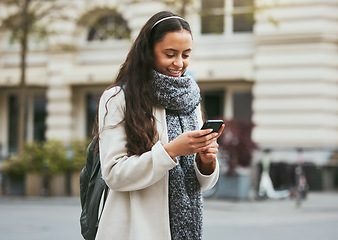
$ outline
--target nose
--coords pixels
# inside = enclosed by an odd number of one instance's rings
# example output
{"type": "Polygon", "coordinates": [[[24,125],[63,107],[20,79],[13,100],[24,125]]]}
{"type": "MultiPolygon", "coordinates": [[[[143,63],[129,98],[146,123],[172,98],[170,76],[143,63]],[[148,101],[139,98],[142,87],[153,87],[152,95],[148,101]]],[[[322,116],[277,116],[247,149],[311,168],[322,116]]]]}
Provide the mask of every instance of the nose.
{"type": "Polygon", "coordinates": [[[173,63],[175,67],[179,68],[183,68],[183,61],[182,57],[178,56],[177,59],[176,57],[173,63]]]}

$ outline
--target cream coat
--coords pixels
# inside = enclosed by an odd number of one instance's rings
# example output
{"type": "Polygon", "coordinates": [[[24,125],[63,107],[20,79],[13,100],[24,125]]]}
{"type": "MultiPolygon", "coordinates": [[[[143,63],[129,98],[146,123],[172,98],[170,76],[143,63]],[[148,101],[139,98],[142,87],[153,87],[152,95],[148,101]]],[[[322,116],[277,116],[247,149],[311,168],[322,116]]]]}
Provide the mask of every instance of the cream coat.
{"type": "MultiPolygon", "coordinates": [[[[110,189],[105,207],[100,222],[96,239],[99,240],[171,240],[170,233],[168,203],[168,171],[177,165],[170,157],[164,149],[162,145],[168,142],[165,113],[165,109],[157,107],[154,111],[154,115],[156,119],[156,125],[159,135],[159,141],[152,147],[151,151],[145,153],[140,156],[135,156],[127,157],[126,140],[124,125],[120,124],[115,128],[107,128],[100,132],[100,152],[102,172],[103,177],[110,189]]],[[[107,106],[109,110],[104,123],[104,118],[106,111],[105,104],[110,96],[117,92],[118,88],[113,88],[104,92],[99,104],[99,129],[102,130],[103,126],[111,126],[120,122],[124,117],[125,100],[123,91],[119,92],[116,97],[112,98],[109,102],[107,106]]],[[[202,190],[206,190],[212,188],[217,181],[219,173],[219,165],[217,161],[216,169],[212,175],[202,175],[197,168],[195,163],[195,169],[197,177],[201,185],[202,190]]],[[[199,120],[199,124],[202,125],[201,113],[198,107],[197,113],[199,120]]]]}

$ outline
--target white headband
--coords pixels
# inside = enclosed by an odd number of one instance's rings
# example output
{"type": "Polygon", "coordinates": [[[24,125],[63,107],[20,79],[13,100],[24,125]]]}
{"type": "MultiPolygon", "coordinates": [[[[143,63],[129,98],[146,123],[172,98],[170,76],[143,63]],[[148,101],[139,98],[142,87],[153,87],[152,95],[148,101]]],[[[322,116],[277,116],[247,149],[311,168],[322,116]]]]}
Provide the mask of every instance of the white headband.
{"type": "Polygon", "coordinates": [[[170,17],[166,17],[161,19],[154,23],[151,29],[152,29],[158,24],[161,22],[166,20],[175,18],[176,19],[180,19],[184,21],[185,21],[185,19],[181,17],[177,16],[168,16],[170,17]]]}

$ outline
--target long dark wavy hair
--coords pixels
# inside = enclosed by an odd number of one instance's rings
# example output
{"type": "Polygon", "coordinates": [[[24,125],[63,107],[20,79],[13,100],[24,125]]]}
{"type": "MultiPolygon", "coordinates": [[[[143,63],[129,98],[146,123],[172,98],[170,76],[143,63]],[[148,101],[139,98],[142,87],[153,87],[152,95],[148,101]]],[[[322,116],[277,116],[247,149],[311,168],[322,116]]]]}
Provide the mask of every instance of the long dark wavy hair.
{"type": "MultiPolygon", "coordinates": [[[[133,44],[127,56],[125,61],[122,65],[116,79],[106,90],[116,86],[124,87],[126,105],[124,122],[127,139],[127,146],[128,155],[139,155],[151,149],[158,139],[158,136],[155,124],[155,119],[153,115],[153,108],[156,104],[153,98],[152,87],[153,70],[155,65],[154,60],[154,55],[153,50],[156,43],[161,41],[168,32],[178,31],[184,29],[191,33],[190,25],[185,20],[177,18],[171,18],[163,21],[153,26],[157,21],[170,16],[178,16],[168,11],[162,11],[152,16],[143,27],[133,44]]],[[[93,135],[99,140],[98,117],[98,112],[97,110],[95,124],[93,130],[93,135]]],[[[106,118],[108,110],[107,103],[115,94],[109,98],[105,104],[106,110],[106,118]]]]}

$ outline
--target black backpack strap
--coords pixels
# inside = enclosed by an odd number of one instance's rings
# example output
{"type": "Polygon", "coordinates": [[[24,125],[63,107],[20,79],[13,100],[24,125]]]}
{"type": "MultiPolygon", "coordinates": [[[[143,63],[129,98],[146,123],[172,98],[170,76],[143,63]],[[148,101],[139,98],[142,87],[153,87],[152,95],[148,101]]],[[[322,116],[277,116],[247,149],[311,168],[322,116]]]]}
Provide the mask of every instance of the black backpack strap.
{"type": "Polygon", "coordinates": [[[109,187],[106,185],[105,186],[104,193],[103,202],[102,209],[100,213],[100,217],[99,215],[96,226],[97,228],[100,221],[103,211],[103,209],[104,209],[108,194],[109,187]]]}

